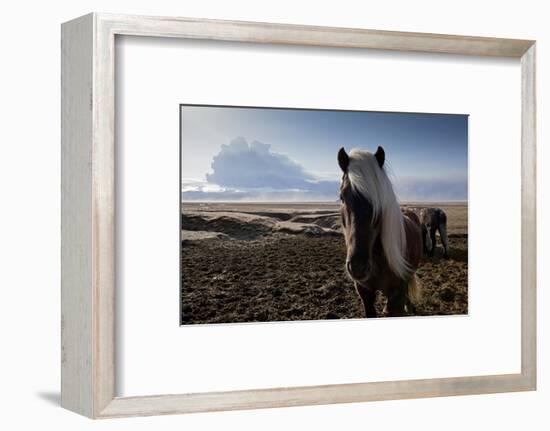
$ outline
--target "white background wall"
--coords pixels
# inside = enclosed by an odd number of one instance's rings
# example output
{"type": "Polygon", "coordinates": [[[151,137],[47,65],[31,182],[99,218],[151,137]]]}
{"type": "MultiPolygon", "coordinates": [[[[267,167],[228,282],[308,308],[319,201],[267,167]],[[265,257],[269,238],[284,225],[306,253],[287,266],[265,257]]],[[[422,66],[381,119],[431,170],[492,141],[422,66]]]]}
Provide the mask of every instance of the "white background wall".
{"type": "Polygon", "coordinates": [[[545,103],[550,99],[546,76],[550,76],[550,30],[545,2],[527,0],[511,2],[463,0],[459,2],[415,0],[313,2],[285,0],[263,2],[239,0],[192,0],[177,3],[163,0],[90,0],[47,2],[21,1],[3,5],[0,29],[3,58],[0,68],[0,179],[2,198],[0,217],[0,320],[1,342],[0,367],[1,428],[8,429],[47,427],[53,429],[171,429],[284,429],[313,428],[320,430],[377,428],[382,429],[462,430],[484,428],[547,430],[550,423],[547,412],[550,399],[550,379],[547,370],[550,295],[544,290],[550,278],[547,262],[549,253],[548,212],[548,178],[549,152],[544,147],[550,123],[545,103]],[[107,12],[236,19],[381,29],[537,39],[538,43],[539,237],[539,388],[537,392],[339,405],[117,420],[93,422],[59,408],[59,218],[59,201],[60,23],[93,10],[107,12]]]}

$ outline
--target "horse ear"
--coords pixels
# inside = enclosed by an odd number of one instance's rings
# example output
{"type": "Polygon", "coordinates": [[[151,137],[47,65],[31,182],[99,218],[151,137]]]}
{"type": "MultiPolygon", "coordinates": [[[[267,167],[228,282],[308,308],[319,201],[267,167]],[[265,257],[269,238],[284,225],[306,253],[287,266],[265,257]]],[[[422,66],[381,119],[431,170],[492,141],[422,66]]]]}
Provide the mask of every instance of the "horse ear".
{"type": "Polygon", "coordinates": [[[374,155],[377,160],[380,167],[381,168],[383,167],[385,160],[385,154],[384,149],[380,146],[379,145],[376,152],[374,155]]]}
{"type": "Polygon", "coordinates": [[[349,165],[349,157],[344,148],[343,147],[339,150],[338,155],[338,163],[341,169],[344,173],[348,171],[347,170],[349,165]]]}

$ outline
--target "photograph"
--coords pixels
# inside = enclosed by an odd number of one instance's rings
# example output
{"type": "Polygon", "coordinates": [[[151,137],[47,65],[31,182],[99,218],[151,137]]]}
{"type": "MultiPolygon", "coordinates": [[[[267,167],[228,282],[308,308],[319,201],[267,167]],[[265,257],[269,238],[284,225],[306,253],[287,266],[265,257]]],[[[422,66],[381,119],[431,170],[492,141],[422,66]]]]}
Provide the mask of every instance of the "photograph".
{"type": "Polygon", "coordinates": [[[550,233],[550,151],[540,139],[550,135],[550,31],[547,2],[482,2],[469,0],[443,7],[440,1],[334,2],[223,0],[137,2],[128,0],[43,2],[34,0],[3,3],[2,134],[2,270],[2,421],[4,430],[109,431],[191,430],[284,431],[304,427],[316,431],[361,431],[366,427],[391,431],[550,430],[550,373],[547,369],[550,345],[550,233]]]}
{"type": "Polygon", "coordinates": [[[468,314],[468,115],[218,106],[180,105],[181,201],[181,324],[205,324],[468,314]]]}

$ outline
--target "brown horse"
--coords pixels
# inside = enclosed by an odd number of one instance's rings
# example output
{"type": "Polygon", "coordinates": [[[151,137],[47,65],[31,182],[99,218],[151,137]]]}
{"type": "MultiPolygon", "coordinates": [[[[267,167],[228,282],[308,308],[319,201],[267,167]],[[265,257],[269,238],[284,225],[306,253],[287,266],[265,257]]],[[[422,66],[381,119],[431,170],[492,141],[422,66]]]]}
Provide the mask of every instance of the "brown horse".
{"type": "Polygon", "coordinates": [[[444,249],[444,258],[449,258],[448,249],[447,224],[447,215],[442,209],[430,207],[431,208],[423,208],[420,213],[420,217],[422,232],[423,244],[424,252],[431,257],[434,257],[436,246],[436,231],[439,232],[440,239],[444,249]]]}
{"type": "Polygon", "coordinates": [[[402,213],[391,183],[384,169],[385,151],[379,146],[375,154],[363,150],[353,149],[348,155],[342,147],[338,154],[338,163],[343,172],[340,188],[342,225],[347,249],[346,268],[364,305],[366,317],[376,317],[375,303],[376,291],[381,291],[387,298],[386,312],[390,316],[401,316],[415,313],[414,303],[419,299],[419,285],[415,273],[422,255],[422,244],[420,223],[418,217],[412,212],[402,213]]]}

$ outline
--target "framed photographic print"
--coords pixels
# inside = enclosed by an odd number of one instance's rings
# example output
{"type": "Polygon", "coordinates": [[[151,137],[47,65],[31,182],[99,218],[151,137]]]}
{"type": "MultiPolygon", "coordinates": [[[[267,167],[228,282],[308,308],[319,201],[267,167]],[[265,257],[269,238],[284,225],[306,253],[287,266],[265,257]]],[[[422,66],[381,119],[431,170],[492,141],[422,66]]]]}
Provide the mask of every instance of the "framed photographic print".
{"type": "Polygon", "coordinates": [[[535,41],[194,19],[123,16],[93,13],[62,25],[62,406],[92,418],[114,417],[534,390],[536,385],[535,41]]]}
{"type": "Polygon", "coordinates": [[[182,257],[181,324],[252,322],[418,315],[468,314],[467,279],[467,227],[468,223],[467,194],[468,116],[464,115],[182,105],[181,112],[182,257]],[[368,141],[379,144],[373,152],[362,149],[368,141]],[[353,148],[349,153],[341,146],[343,141],[353,148]],[[390,181],[390,160],[396,182],[390,181]]]}

